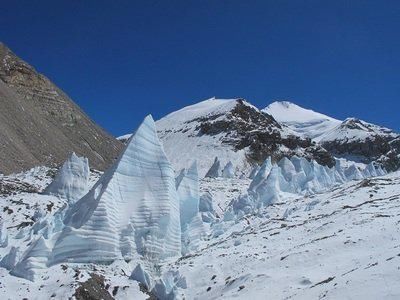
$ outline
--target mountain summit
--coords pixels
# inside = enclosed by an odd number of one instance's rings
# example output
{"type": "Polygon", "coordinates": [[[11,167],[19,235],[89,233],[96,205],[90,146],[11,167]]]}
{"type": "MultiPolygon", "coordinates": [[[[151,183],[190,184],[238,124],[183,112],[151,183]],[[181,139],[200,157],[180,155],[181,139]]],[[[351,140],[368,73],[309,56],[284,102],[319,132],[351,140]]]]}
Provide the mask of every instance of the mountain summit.
{"type": "Polygon", "coordinates": [[[37,165],[57,165],[64,161],[72,151],[88,158],[92,166],[98,169],[105,169],[114,159],[122,149],[122,144],[107,133],[97,125],[64,93],[43,75],[38,73],[34,68],[15,55],[8,47],[0,42],[0,173],[9,173],[24,170],[37,165]]]}
{"type": "Polygon", "coordinates": [[[279,122],[286,125],[300,135],[311,138],[316,140],[325,133],[330,130],[339,125],[341,121],[309,109],[306,109],[288,101],[275,101],[261,111],[263,111],[271,115],[279,122]]]}
{"type": "Polygon", "coordinates": [[[176,170],[189,166],[193,160],[198,160],[199,175],[204,176],[213,163],[217,156],[222,167],[231,162],[236,173],[249,172],[254,165],[262,163],[266,158],[271,156],[274,161],[279,160],[285,156],[290,157],[297,155],[315,160],[324,165],[332,166],[334,162],[330,154],[319,146],[314,144],[309,138],[303,138],[287,127],[283,126],[270,115],[261,111],[257,108],[243,99],[220,99],[212,98],[183,108],[164,117],[157,122],[158,133],[163,143],[167,155],[176,170]]]}

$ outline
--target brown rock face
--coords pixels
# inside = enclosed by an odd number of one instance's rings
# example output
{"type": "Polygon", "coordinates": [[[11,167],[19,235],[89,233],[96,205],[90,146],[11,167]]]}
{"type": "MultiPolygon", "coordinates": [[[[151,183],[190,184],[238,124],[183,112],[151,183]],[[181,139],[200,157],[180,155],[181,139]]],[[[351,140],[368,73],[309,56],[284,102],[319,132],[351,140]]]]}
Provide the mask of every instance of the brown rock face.
{"type": "Polygon", "coordinates": [[[244,104],[242,100],[237,100],[237,104],[235,108],[227,114],[225,120],[213,121],[219,116],[216,115],[211,118],[200,118],[195,121],[201,121],[199,128],[199,135],[215,135],[221,133],[227,133],[220,143],[234,146],[234,150],[248,149],[247,157],[249,161],[261,164],[266,158],[271,157],[273,161],[277,161],[284,157],[301,156],[311,160],[316,160],[319,164],[331,167],[334,166],[335,162],[331,154],[320,146],[314,143],[309,139],[302,138],[294,135],[282,135],[283,129],[281,125],[270,115],[259,111],[254,108],[244,104]]]}
{"type": "Polygon", "coordinates": [[[65,94],[46,77],[36,72],[35,69],[19,58],[7,48],[4,44],[0,43],[0,172],[5,174],[25,170],[37,165],[44,165],[53,166],[62,163],[72,151],[89,158],[90,165],[97,169],[104,170],[114,159],[122,149],[122,144],[98,126],[65,94]]]}

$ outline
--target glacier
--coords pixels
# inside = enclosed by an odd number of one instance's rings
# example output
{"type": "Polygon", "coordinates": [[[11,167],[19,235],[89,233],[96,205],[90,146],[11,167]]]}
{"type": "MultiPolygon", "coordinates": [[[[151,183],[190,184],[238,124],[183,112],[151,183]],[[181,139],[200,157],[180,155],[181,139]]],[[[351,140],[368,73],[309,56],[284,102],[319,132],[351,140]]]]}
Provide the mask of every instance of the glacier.
{"type": "Polygon", "coordinates": [[[61,231],[56,230],[47,238],[43,235],[33,241],[21,260],[13,270],[13,274],[33,280],[35,276],[35,270],[63,262],[86,262],[107,263],[120,259],[129,260],[140,257],[153,262],[161,261],[170,257],[176,257],[181,255],[181,231],[179,203],[179,198],[175,186],[174,172],[165,154],[156,132],[155,124],[151,116],[147,116],[129,141],[124,151],[117,160],[101,177],[89,192],[64,212],[59,214],[63,219],[61,231]]]}
{"type": "Polygon", "coordinates": [[[66,199],[69,204],[73,204],[88,192],[89,186],[89,175],[90,173],[88,159],[84,157],[79,157],[73,152],[69,157],[64,163],[56,175],[53,181],[47,186],[42,194],[58,196],[64,199],[66,199]]]}
{"type": "Polygon", "coordinates": [[[217,178],[221,176],[221,164],[218,158],[219,157],[215,157],[214,161],[212,165],[206,174],[205,177],[212,178],[217,178]]]}
{"type": "Polygon", "coordinates": [[[222,177],[227,178],[234,178],[235,176],[235,172],[233,164],[230,160],[225,166],[222,171],[222,177]]]}
{"type": "Polygon", "coordinates": [[[203,222],[208,223],[212,223],[216,220],[215,213],[213,202],[213,199],[211,193],[207,191],[207,192],[201,195],[199,201],[199,209],[203,222]]]}
{"type": "Polygon", "coordinates": [[[254,178],[258,172],[260,168],[261,167],[257,164],[258,165],[255,165],[248,176],[249,179],[254,179],[254,178]]]}
{"type": "Polygon", "coordinates": [[[272,163],[271,158],[267,158],[261,166],[251,182],[247,192],[236,199],[225,213],[225,219],[230,220],[236,215],[240,216],[252,212],[256,209],[270,205],[279,201],[282,195],[286,193],[297,195],[309,195],[323,192],[336,185],[353,180],[359,180],[370,177],[380,176],[386,173],[380,166],[376,167],[371,163],[361,170],[357,166],[353,164],[348,167],[342,166],[339,160],[333,168],[323,166],[312,160],[310,161],[301,157],[294,156],[289,159],[284,157],[276,163],[272,163]]]}
{"type": "Polygon", "coordinates": [[[5,223],[1,221],[0,222],[0,248],[4,248],[8,246],[8,231],[5,223]]]}
{"type": "Polygon", "coordinates": [[[180,201],[180,215],[182,235],[181,239],[182,241],[182,254],[185,255],[196,250],[198,248],[200,240],[206,235],[205,228],[204,229],[202,218],[199,211],[199,183],[197,167],[197,162],[195,161],[187,171],[185,170],[181,171],[179,183],[177,185],[177,191],[180,201]]]}

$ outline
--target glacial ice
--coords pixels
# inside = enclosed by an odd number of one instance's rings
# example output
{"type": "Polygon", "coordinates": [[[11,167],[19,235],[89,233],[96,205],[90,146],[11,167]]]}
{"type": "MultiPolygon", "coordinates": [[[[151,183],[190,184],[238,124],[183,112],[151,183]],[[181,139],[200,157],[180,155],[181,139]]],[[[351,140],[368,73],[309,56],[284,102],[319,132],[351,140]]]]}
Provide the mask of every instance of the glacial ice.
{"type": "Polygon", "coordinates": [[[148,273],[143,267],[142,264],[139,263],[132,272],[130,276],[130,279],[137,281],[145,285],[145,286],[147,290],[151,290],[153,285],[153,283],[151,277],[148,273]]]}
{"type": "Polygon", "coordinates": [[[5,223],[0,221],[0,248],[3,248],[8,246],[8,233],[7,228],[5,223]]]}
{"type": "Polygon", "coordinates": [[[42,236],[33,241],[31,245],[22,258],[16,265],[14,269],[12,269],[11,273],[16,276],[22,277],[32,281],[36,279],[38,269],[44,269],[48,267],[49,258],[51,255],[51,248],[52,240],[47,240],[42,236]]]}
{"type": "Polygon", "coordinates": [[[371,163],[367,165],[367,166],[363,171],[363,176],[368,177],[374,177],[378,176],[378,173],[375,167],[374,166],[374,165],[371,161],[371,163]]]}
{"type": "Polygon", "coordinates": [[[177,186],[177,191],[180,201],[180,215],[182,235],[182,254],[186,254],[197,249],[200,241],[205,235],[205,230],[202,219],[199,212],[199,184],[197,168],[197,164],[195,161],[188,170],[181,172],[181,178],[179,183],[177,186]]]}
{"type": "Polygon", "coordinates": [[[345,177],[349,180],[359,180],[364,178],[363,174],[361,172],[355,165],[351,165],[350,167],[344,170],[345,177]]]}
{"type": "Polygon", "coordinates": [[[71,204],[75,203],[79,199],[88,192],[88,184],[90,171],[89,168],[88,159],[84,157],[79,157],[73,152],[68,159],[64,163],[56,175],[53,181],[46,188],[43,193],[49,195],[53,195],[58,196],[67,200],[71,204]]]}
{"type": "Polygon", "coordinates": [[[248,177],[250,179],[254,179],[255,176],[258,172],[260,168],[260,167],[261,166],[257,165],[255,166],[254,166],[250,173],[248,177]]]}
{"type": "Polygon", "coordinates": [[[211,193],[207,191],[207,192],[201,195],[200,198],[199,205],[199,209],[203,222],[208,223],[212,223],[216,219],[215,215],[215,211],[213,205],[213,199],[211,193]]]}
{"type": "Polygon", "coordinates": [[[258,187],[268,176],[270,172],[272,167],[271,158],[267,158],[258,170],[258,171],[255,175],[251,183],[250,184],[249,190],[254,191],[258,188],[258,187]]]}
{"type": "Polygon", "coordinates": [[[141,256],[150,261],[156,262],[167,258],[181,255],[181,233],[179,203],[179,199],[175,186],[174,172],[164,152],[161,144],[157,136],[155,125],[152,117],[148,115],[139,127],[118,159],[103,175],[88,193],[66,211],[61,231],[59,231],[59,222],[53,222],[52,226],[54,230],[53,234],[47,239],[43,235],[36,239],[12,272],[29,279],[34,279],[36,269],[62,262],[89,262],[106,263],[118,259],[130,259],[141,256]]]}
{"type": "MultiPolygon", "coordinates": [[[[282,193],[300,194],[304,195],[309,194],[313,194],[322,192],[333,186],[352,180],[359,180],[368,177],[386,174],[384,170],[371,164],[361,170],[354,164],[344,168],[338,160],[336,164],[333,168],[320,165],[316,162],[294,156],[290,159],[284,157],[277,163],[272,164],[271,158],[266,159],[255,176],[250,184],[247,194],[242,195],[232,203],[232,209],[238,214],[248,213],[262,206],[267,206],[279,200],[282,193]]],[[[232,219],[232,211],[227,211],[225,219],[232,219]]]]}
{"type": "Polygon", "coordinates": [[[215,157],[213,164],[210,168],[208,172],[206,173],[205,177],[213,178],[217,178],[221,176],[221,165],[219,160],[218,157],[215,157]]]}
{"type": "Polygon", "coordinates": [[[175,187],[174,172],[165,154],[157,135],[155,125],[152,117],[148,115],[129,141],[126,148],[117,161],[99,180],[87,195],[77,202],[66,215],[64,222],[67,227],[62,232],[54,247],[53,254],[53,262],[58,262],[66,259],[74,261],[108,261],[120,258],[130,259],[136,253],[154,260],[158,260],[168,257],[180,255],[181,244],[180,239],[180,231],[179,200],[175,187]]]}
{"type": "Polygon", "coordinates": [[[225,166],[222,172],[222,177],[227,178],[234,178],[235,176],[235,172],[234,167],[231,161],[229,161],[225,166]]]}
{"type": "Polygon", "coordinates": [[[0,267],[6,268],[6,269],[10,270],[14,268],[19,258],[19,253],[20,255],[19,248],[12,246],[10,249],[9,253],[4,256],[1,260],[0,263],[0,267]]]}

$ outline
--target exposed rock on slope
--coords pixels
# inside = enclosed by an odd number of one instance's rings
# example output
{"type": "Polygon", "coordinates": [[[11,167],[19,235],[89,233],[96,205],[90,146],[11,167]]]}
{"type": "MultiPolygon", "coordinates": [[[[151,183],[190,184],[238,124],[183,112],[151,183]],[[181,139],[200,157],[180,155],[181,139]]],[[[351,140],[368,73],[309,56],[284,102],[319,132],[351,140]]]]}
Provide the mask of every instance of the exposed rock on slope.
{"type": "Polygon", "coordinates": [[[253,164],[263,162],[267,157],[272,156],[273,160],[278,160],[285,156],[289,157],[296,155],[317,160],[320,164],[332,166],[334,162],[332,156],[320,146],[316,145],[308,138],[299,137],[287,127],[283,127],[271,116],[262,112],[252,105],[242,99],[235,99],[225,100],[212,98],[184,108],[168,115],[157,122],[157,126],[160,137],[164,144],[166,153],[176,170],[182,169],[195,158],[199,163],[199,175],[203,177],[213,163],[214,157],[219,157],[222,166],[230,162],[240,170],[250,171],[253,164]]]}
{"type": "Polygon", "coordinates": [[[85,115],[76,104],[47,78],[35,71],[35,69],[19,58],[4,45],[0,42],[0,173],[6,173],[15,172],[43,164],[50,166],[57,165],[63,162],[72,151],[89,158],[90,164],[97,169],[105,169],[114,159],[122,149],[122,144],[104,131],[85,115]]]}
{"type": "Polygon", "coordinates": [[[324,148],[335,155],[344,156],[349,155],[356,156],[365,163],[376,161],[380,163],[389,171],[397,170],[400,166],[400,135],[389,129],[372,124],[366,122],[355,118],[349,118],[333,129],[322,136],[320,143],[324,148]]]}
{"type": "Polygon", "coordinates": [[[271,114],[279,122],[287,126],[294,131],[301,135],[310,137],[333,155],[368,164],[374,161],[380,163],[389,171],[397,170],[400,166],[400,135],[387,128],[376,125],[354,118],[349,118],[342,122],[338,120],[311,110],[305,109],[295,104],[285,101],[271,103],[264,111],[271,114]]]}

